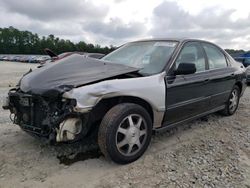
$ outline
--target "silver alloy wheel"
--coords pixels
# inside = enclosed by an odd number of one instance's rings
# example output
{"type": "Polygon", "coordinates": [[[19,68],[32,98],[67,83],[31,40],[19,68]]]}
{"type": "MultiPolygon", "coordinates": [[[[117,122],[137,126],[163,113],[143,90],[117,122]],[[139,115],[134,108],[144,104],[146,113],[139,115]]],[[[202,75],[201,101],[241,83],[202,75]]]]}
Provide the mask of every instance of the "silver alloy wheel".
{"type": "Polygon", "coordinates": [[[239,92],[235,89],[234,89],[231,94],[229,101],[229,110],[232,112],[234,112],[237,107],[239,98],[238,93],[239,92]]]}
{"type": "Polygon", "coordinates": [[[122,120],[122,121],[118,127],[116,134],[116,146],[119,152],[124,155],[126,156],[130,156],[134,155],[139,152],[145,143],[147,136],[147,130],[148,128],[146,122],[143,117],[138,114],[130,114],[122,120]]]}

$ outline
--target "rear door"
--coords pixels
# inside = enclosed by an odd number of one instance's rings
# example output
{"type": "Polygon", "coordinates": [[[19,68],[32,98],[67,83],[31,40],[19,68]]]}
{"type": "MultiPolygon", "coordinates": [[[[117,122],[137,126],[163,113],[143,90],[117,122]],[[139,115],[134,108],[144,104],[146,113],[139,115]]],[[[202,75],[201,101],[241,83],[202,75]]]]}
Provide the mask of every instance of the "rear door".
{"type": "Polygon", "coordinates": [[[206,60],[203,49],[199,42],[189,42],[184,45],[166,78],[167,95],[166,98],[166,111],[164,119],[164,125],[168,125],[186,119],[190,118],[203,112],[207,110],[209,102],[209,97],[207,91],[207,83],[209,75],[206,60]],[[173,71],[177,68],[180,63],[194,63],[197,69],[196,73],[187,75],[173,75],[173,71]]]}
{"type": "Polygon", "coordinates": [[[221,49],[216,46],[212,44],[203,42],[202,45],[206,54],[208,60],[209,70],[209,81],[208,86],[207,84],[209,94],[211,98],[209,106],[212,109],[222,105],[228,100],[230,93],[235,82],[234,68],[230,66],[224,53],[221,49]]]}

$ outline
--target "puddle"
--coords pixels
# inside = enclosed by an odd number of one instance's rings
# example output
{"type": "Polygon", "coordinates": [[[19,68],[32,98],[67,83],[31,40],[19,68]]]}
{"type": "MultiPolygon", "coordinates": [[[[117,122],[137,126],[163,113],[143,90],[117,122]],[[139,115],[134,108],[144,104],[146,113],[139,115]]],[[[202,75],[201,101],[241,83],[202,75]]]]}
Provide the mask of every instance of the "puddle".
{"type": "Polygon", "coordinates": [[[58,160],[59,158],[60,164],[68,165],[66,166],[68,166],[76,162],[80,161],[84,161],[89,159],[93,159],[101,157],[102,155],[101,151],[99,149],[97,150],[92,150],[84,152],[74,153],[73,153],[69,155],[65,155],[57,156],[58,160]]]}

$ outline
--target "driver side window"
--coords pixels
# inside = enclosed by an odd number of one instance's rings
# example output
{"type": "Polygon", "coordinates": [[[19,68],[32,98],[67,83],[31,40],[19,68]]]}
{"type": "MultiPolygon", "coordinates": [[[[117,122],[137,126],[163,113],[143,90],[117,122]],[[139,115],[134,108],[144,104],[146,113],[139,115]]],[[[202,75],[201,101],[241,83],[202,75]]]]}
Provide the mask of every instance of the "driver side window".
{"type": "Polygon", "coordinates": [[[196,68],[196,72],[206,71],[206,64],[204,56],[202,50],[201,46],[197,43],[195,42],[191,42],[186,44],[185,44],[178,57],[175,64],[177,69],[180,63],[191,63],[195,64],[196,68]]]}

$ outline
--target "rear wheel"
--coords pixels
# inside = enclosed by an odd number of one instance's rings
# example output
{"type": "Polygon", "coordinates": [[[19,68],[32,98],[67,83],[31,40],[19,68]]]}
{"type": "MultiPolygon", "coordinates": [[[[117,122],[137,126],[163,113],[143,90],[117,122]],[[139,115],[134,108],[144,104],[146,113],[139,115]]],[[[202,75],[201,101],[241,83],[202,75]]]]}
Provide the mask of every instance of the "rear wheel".
{"type": "Polygon", "coordinates": [[[110,109],[104,117],[101,123],[98,134],[98,143],[101,150],[104,155],[108,158],[117,163],[124,164],[132,162],[138,159],[146,150],[150,142],[151,138],[152,128],[152,124],[151,119],[147,111],[142,107],[136,104],[128,103],[122,103],[124,104],[119,104],[110,109]]]}
{"type": "Polygon", "coordinates": [[[226,106],[224,110],[220,112],[222,113],[222,114],[227,116],[232,115],[235,113],[238,107],[240,95],[240,91],[239,87],[235,85],[232,90],[229,98],[226,104],[226,106]]]}

